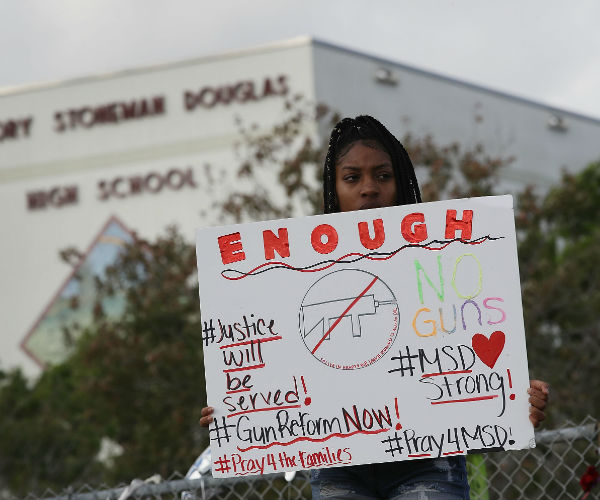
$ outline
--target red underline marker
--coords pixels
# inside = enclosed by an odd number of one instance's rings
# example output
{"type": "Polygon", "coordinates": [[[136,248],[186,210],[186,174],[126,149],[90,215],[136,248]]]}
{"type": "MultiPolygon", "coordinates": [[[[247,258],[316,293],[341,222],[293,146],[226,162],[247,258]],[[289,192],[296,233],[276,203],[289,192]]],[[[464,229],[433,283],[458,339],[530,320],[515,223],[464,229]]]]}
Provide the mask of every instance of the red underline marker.
{"type": "Polygon", "coordinates": [[[370,283],[352,302],[345,310],[336,320],[333,324],[327,331],[311,352],[314,356],[314,354],[326,338],[330,333],[340,322],[343,318],[348,312],[366,293],[375,283],[379,279],[376,275],[375,277],[370,283]]]}
{"type": "Polygon", "coordinates": [[[454,451],[452,452],[446,452],[442,454],[445,455],[451,455],[460,454],[464,454],[464,452],[462,451],[454,451]]]}
{"type": "Polygon", "coordinates": [[[425,246],[408,244],[386,256],[377,257],[373,257],[367,254],[355,253],[357,252],[349,253],[323,266],[310,269],[298,269],[284,262],[279,261],[264,263],[254,268],[248,272],[236,277],[230,277],[223,274],[224,272],[232,270],[221,271],[221,276],[225,279],[235,281],[251,276],[257,271],[265,267],[274,267],[279,266],[293,270],[310,273],[322,271],[328,269],[344,259],[357,256],[363,258],[374,261],[385,261],[395,256],[402,250],[406,248],[421,248],[427,250],[438,251],[444,249],[452,243],[458,241],[465,244],[476,245],[481,244],[490,239],[489,235],[484,237],[479,241],[460,240],[456,239],[444,243],[438,242],[441,246],[437,248],[427,246],[435,242],[429,243],[425,246]]]}
{"type": "Polygon", "coordinates": [[[467,402],[485,400],[496,398],[499,396],[497,395],[491,395],[489,396],[484,396],[472,398],[454,400],[440,401],[432,401],[431,403],[432,405],[437,404],[456,403],[467,402]]]}
{"type": "Polygon", "coordinates": [[[312,438],[304,436],[296,438],[289,442],[281,443],[283,442],[274,442],[267,445],[260,445],[252,446],[244,448],[237,447],[238,451],[245,452],[254,449],[267,449],[273,446],[288,446],[300,441],[323,442],[335,437],[343,438],[347,438],[357,434],[364,434],[368,435],[373,434],[378,434],[383,432],[387,432],[391,429],[387,428],[388,429],[381,429],[373,431],[364,431],[358,430],[347,434],[335,433],[330,435],[323,438],[312,438]]]}
{"type": "Polygon", "coordinates": [[[249,370],[262,368],[266,365],[263,363],[264,364],[250,366],[246,367],[232,368],[234,369],[226,369],[222,371],[225,373],[240,371],[249,370]]]}
{"type": "Polygon", "coordinates": [[[232,394],[241,392],[250,391],[250,388],[245,388],[243,389],[235,390],[231,391],[227,391],[226,394],[232,394]]]}
{"type": "Polygon", "coordinates": [[[301,408],[301,405],[289,405],[287,406],[279,406],[264,408],[248,410],[243,411],[234,413],[227,415],[228,418],[239,415],[241,415],[249,413],[267,411],[287,409],[301,408]]]}
{"type": "Polygon", "coordinates": [[[473,371],[471,370],[462,370],[458,371],[451,371],[436,373],[432,373],[424,374],[423,373],[422,378],[434,377],[432,376],[450,375],[457,374],[470,373],[473,371]]]}
{"type": "Polygon", "coordinates": [[[429,457],[432,455],[430,454],[415,454],[411,455],[409,455],[407,456],[411,458],[422,457],[429,457]]]}
{"type": "Polygon", "coordinates": [[[249,341],[245,341],[228,345],[220,346],[220,349],[224,349],[238,346],[251,344],[251,343],[260,341],[260,343],[268,342],[269,341],[282,339],[282,337],[280,336],[274,336],[276,337],[272,337],[255,339],[249,341]]]}

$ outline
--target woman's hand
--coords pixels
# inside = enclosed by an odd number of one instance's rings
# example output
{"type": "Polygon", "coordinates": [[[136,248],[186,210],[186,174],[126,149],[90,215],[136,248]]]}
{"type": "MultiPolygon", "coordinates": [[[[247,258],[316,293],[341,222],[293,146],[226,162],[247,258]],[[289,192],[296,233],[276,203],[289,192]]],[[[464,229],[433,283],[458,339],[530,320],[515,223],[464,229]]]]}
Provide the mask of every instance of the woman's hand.
{"type": "Polygon", "coordinates": [[[534,427],[538,427],[541,422],[545,419],[545,413],[544,411],[548,403],[549,391],[549,384],[543,381],[537,380],[530,380],[530,387],[528,390],[530,407],[529,410],[529,418],[534,427]]]}
{"type": "Polygon", "coordinates": [[[213,407],[204,407],[201,411],[201,417],[199,421],[200,426],[203,427],[208,427],[209,425],[214,419],[212,416],[214,409],[213,407]]]}

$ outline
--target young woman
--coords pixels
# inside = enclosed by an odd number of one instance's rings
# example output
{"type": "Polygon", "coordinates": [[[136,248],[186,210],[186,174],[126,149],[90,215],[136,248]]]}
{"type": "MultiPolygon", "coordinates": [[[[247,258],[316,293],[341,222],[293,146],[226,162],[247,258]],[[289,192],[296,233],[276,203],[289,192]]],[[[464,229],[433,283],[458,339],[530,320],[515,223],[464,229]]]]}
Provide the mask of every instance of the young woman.
{"type": "MultiPolygon", "coordinates": [[[[369,116],[342,119],[332,131],[324,167],[324,213],[331,213],[417,203],[422,202],[413,166],[404,147],[380,122],[369,116]]],[[[434,499],[463,499],[469,497],[465,458],[461,455],[443,458],[384,463],[313,470],[311,474],[311,483],[314,499],[391,499],[396,500],[413,498],[434,499]]],[[[536,428],[544,418],[544,411],[548,398],[548,385],[540,381],[531,381],[529,391],[530,419],[536,428]]],[[[213,407],[203,408],[200,424],[207,427],[212,420],[213,407]]]]}

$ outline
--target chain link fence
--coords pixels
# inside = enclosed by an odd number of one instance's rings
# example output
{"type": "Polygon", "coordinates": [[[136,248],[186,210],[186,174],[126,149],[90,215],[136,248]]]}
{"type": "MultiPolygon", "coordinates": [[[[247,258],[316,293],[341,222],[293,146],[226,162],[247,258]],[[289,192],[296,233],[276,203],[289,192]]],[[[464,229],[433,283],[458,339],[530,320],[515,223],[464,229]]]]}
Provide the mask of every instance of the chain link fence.
{"type": "MultiPolygon", "coordinates": [[[[536,432],[537,448],[528,450],[472,455],[468,456],[468,469],[472,500],[511,499],[578,499],[583,496],[579,480],[589,466],[598,464],[599,443],[599,425],[596,419],[588,417],[578,425],[568,423],[559,429],[536,432]]],[[[311,492],[308,472],[302,471],[293,475],[275,474],[242,478],[214,479],[209,475],[196,479],[187,479],[176,473],[166,480],[156,476],[143,480],[135,479],[128,485],[105,489],[86,486],[75,490],[69,488],[59,494],[49,491],[42,495],[28,495],[24,500],[120,500],[133,499],[156,500],[256,500],[260,499],[271,500],[311,499],[311,492]]],[[[598,498],[599,484],[595,495],[587,498],[598,498]]]]}

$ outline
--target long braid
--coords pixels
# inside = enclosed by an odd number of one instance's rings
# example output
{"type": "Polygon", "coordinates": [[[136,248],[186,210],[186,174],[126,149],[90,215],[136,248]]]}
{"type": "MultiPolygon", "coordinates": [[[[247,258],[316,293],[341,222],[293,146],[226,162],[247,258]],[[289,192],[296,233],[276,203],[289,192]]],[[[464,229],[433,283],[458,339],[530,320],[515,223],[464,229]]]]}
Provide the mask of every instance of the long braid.
{"type": "Polygon", "coordinates": [[[335,188],[335,165],[342,151],[354,142],[362,140],[372,140],[379,144],[389,155],[392,161],[396,184],[397,200],[398,205],[417,203],[421,203],[421,196],[413,165],[404,147],[379,121],[369,115],[362,115],[355,118],[345,118],[338,122],[332,131],[324,164],[324,213],[330,213],[339,212],[339,208],[335,188]]]}
{"type": "Polygon", "coordinates": [[[345,125],[345,121],[350,119],[344,119],[336,124],[332,131],[324,164],[324,173],[323,178],[324,186],[324,213],[334,213],[340,211],[337,207],[337,198],[335,188],[335,162],[337,155],[337,146],[342,130],[345,125]]]}

